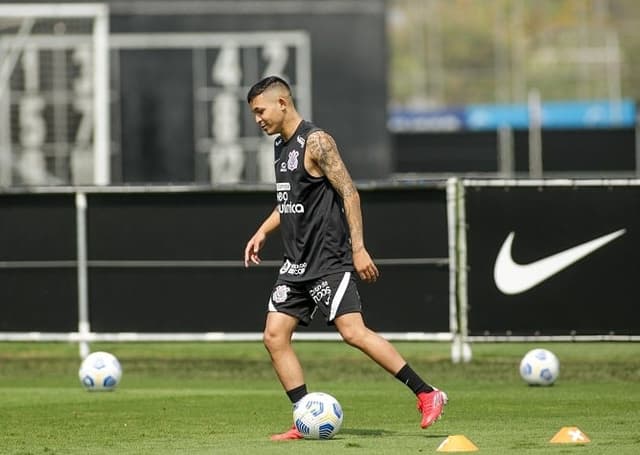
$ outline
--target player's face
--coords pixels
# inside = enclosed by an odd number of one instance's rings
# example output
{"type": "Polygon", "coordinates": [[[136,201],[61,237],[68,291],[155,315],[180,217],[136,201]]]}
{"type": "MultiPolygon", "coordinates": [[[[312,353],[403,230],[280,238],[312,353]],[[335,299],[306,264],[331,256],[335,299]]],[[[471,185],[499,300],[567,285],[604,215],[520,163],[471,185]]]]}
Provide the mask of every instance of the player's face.
{"type": "Polygon", "coordinates": [[[250,106],[257,124],[266,134],[270,135],[280,133],[283,119],[283,111],[279,98],[274,92],[267,91],[255,97],[251,102],[250,106]]]}

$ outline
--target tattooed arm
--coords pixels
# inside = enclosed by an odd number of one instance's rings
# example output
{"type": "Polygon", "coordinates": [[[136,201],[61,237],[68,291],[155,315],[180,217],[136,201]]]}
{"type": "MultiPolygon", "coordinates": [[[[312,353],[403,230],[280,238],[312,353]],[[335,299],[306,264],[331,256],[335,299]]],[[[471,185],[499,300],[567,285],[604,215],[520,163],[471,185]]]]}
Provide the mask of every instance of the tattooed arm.
{"type": "Polygon", "coordinates": [[[359,194],[339,153],[334,139],[327,133],[323,131],[318,131],[309,135],[307,142],[305,158],[307,169],[312,175],[324,175],[343,200],[346,219],[350,230],[354,265],[356,271],[362,280],[369,282],[375,282],[379,274],[378,270],[366,249],[364,243],[362,214],[359,194]]]}

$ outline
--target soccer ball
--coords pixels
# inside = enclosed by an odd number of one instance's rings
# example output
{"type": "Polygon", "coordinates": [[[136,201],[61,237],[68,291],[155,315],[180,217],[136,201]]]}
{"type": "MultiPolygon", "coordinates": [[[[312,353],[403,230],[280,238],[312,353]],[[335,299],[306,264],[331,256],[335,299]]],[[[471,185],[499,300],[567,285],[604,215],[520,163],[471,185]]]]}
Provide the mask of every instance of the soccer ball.
{"type": "Polygon", "coordinates": [[[559,361],[555,354],[548,350],[539,348],[530,351],[525,354],[520,363],[520,374],[523,380],[530,385],[541,385],[545,386],[552,385],[557,379],[559,375],[559,361]]]}
{"type": "Polygon", "coordinates": [[[85,358],[81,364],[78,374],[81,382],[85,389],[91,391],[109,391],[114,390],[121,380],[122,372],[121,366],[117,358],[113,354],[106,352],[99,351],[90,354],[85,358]]]}
{"type": "Polygon", "coordinates": [[[310,439],[330,439],[338,433],[341,427],[343,420],[343,412],[340,403],[332,396],[326,393],[318,392],[312,392],[303,397],[299,402],[294,405],[293,414],[293,419],[296,427],[305,438],[310,439]]]}

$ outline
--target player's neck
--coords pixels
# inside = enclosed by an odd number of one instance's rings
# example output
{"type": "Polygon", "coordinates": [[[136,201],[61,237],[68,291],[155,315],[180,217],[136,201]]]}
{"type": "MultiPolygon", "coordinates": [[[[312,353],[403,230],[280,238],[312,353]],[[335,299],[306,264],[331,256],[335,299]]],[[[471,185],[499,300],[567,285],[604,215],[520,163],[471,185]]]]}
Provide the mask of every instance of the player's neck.
{"type": "Polygon", "coordinates": [[[284,124],[281,133],[282,138],[287,142],[295,133],[303,119],[297,112],[295,114],[290,116],[290,117],[284,124]]]}

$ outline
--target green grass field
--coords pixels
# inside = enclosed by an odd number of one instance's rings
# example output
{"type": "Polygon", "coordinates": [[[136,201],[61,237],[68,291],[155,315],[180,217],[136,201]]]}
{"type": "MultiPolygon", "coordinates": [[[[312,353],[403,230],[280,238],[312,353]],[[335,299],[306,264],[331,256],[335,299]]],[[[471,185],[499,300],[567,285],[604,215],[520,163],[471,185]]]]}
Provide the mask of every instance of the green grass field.
{"type": "Polygon", "coordinates": [[[291,406],[276,380],[261,343],[161,343],[93,344],[91,350],[106,350],[118,356],[124,368],[122,384],[114,393],[88,393],[83,390],[76,376],[79,362],[77,344],[0,343],[0,454],[309,454],[314,453],[379,454],[415,454],[436,453],[436,448],[449,435],[465,435],[487,454],[640,454],[640,344],[626,343],[518,344],[474,344],[474,360],[469,364],[452,365],[449,359],[448,343],[394,343],[416,369],[428,380],[447,391],[451,400],[441,421],[427,430],[421,430],[413,396],[406,388],[357,351],[339,342],[298,342],[296,346],[305,367],[310,390],[325,391],[339,398],[346,416],[342,430],[334,440],[270,442],[268,435],[286,429],[291,423],[291,406]],[[561,360],[561,377],[553,387],[527,387],[517,374],[520,357],[535,345],[553,350],[561,360]],[[577,426],[592,439],[587,445],[551,444],[547,441],[563,426],[577,426]]]}

